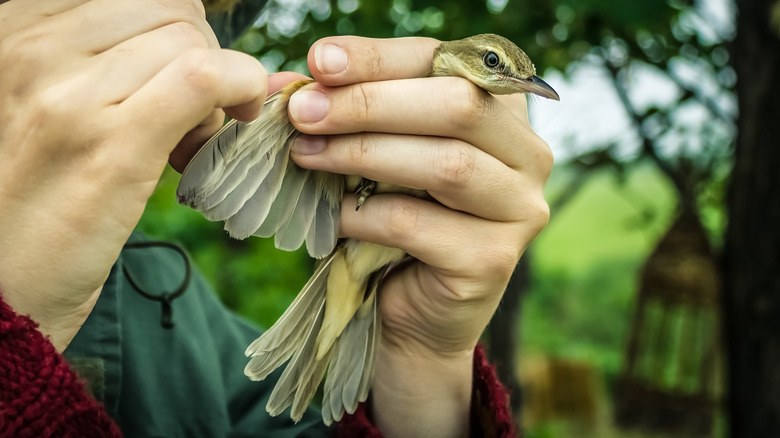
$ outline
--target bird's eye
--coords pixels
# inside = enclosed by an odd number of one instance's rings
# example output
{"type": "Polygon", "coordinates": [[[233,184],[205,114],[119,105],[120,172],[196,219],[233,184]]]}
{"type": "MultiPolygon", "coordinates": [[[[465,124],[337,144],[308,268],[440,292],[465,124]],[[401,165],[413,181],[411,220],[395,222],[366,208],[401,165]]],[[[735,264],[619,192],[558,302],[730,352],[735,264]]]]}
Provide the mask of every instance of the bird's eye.
{"type": "Polygon", "coordinates": [[[492,68],[496,67],[499,63],[499,56],[495,53],[491,51],[492,52],[487,52],[484,56],[483,60],[486,66],[490,68],[492,68]]]}

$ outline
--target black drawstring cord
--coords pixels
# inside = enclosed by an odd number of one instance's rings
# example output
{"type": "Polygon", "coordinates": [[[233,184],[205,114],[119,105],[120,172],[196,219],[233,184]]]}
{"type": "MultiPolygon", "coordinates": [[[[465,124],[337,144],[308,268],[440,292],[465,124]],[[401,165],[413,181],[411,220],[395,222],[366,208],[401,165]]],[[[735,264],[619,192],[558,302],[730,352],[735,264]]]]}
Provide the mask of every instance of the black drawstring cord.
{"type": "Polygon", "coordinates": [[[155,295],[143,290],[130,272],[125,264],[122,265],[123,272],[131,286],[142,296],[153,301],[159,301],[162,306],[161,324],[163,328],[168,329],[173,328],[174,324],[172,317],[172,309],[171,302],[183,294],[186,290],[190,282],[191,266],[189,258],[183,249],[178,246],[168,242],[158,241],[144,241],[146,242],[128,243],[124,245],[124,249],[140,249],[152,247],[162,247],[174,250],[182,257],[185,267],[185,277],[181,284],[173,292],[163,292],[159,295],[155,295]]]}

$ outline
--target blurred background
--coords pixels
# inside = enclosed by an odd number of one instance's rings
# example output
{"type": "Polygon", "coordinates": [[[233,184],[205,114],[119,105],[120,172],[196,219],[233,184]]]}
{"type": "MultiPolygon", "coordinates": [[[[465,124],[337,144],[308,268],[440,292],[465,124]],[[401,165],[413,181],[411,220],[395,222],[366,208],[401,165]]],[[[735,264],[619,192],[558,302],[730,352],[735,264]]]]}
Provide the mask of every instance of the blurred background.
{"type": "MultiPolygon", "coordinates": [[[[527,437],[776,437],[780,419],[780,341],[775,327],[780,315],[780,283],[775,273],[780,255],[777,166],[780,47],[780,1],[680,0],[525,0],[451,1],[271,0],[257,17],[260,3],[217,0],[206,4],[220,40],[257,57],[269,71],[293,70],[308,74],[305,57],[311,44],[323,36],[349,34],[373,37],[427,36],[447,40],[491,31],[515,41],[534,61],[539,74],[561,94],[561,102],[530,99],[532,126],[553,150],[557,162],[546,189],[552,213],[550,224],[525,254],[483,339],[504,383],[512,390],[516,421],[527,437]]],[[[287,253],[274,249],[271,240],[253,239],[241,242],[229,239],[219,223],[208,223],[200,214],[176,204],[174,194],[179,175],[168,168],[138,228],[153,237],[177,242],[184,246],[229,308],[267,328],[277,319],[307,279],[313,264],[304,251],[287,253]]]]}

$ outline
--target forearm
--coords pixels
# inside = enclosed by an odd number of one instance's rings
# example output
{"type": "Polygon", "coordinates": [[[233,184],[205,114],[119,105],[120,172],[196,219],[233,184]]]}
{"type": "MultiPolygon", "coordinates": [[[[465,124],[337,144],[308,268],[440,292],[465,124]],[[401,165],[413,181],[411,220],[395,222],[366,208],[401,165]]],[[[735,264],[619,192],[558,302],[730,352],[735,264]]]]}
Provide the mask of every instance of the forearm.
{"type": "Polygon", "coordinates": [[[435,357],[383,344],[378,352],[376,375],[372,398],[372,407],[373,421],[386,437],[468,437],[472,388],[473,350],[451,355],[447,357],[435,357]]]}

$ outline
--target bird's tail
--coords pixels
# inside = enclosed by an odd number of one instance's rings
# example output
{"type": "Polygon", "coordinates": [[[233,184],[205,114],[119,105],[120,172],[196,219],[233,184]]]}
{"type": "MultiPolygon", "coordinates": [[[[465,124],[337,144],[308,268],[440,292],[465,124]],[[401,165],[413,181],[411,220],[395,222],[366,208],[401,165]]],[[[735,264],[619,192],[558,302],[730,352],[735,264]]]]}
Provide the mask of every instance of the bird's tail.
{"type": "Polygon", "coordinates": [[[354,413],[358,403],[366,400],[373,378],[374,360],[380,325],[378,318],[376,292],[380,276],[370,279],[365,300],[332,347],[321,359],[317,360],[317,339],[325,315],[327,279],[333,259],[333,255],[325,258],[291,305],[273,326],[249,346],[245,354],[251,358],[245,369],[245,373],[251,380],[262,380],[289,359],[288,363],[273,391],[266,407],[270,415],[276,416],[292,405],[291,418],[296,422],[300,420],[328,368],[328,375],[325,386],[322,411],[324,423],[328,424],[340,420],[344,412],[354,413]]]}
{"type": "Polygon", "coordinates": [[[373,381],[377,345],[380,336],[381,324],[379,320],[377,289],[379,280],[370,280],[370,290],[363,304],[353,317],[330,350],[335,352],[330,362],[328,374],[326,378],[322,403],[322,413],[324,424],[329,425],[335,421],[339,421],[345,412],[353,414],[357,408],[358,404],[366,400],[373,381]]]}

